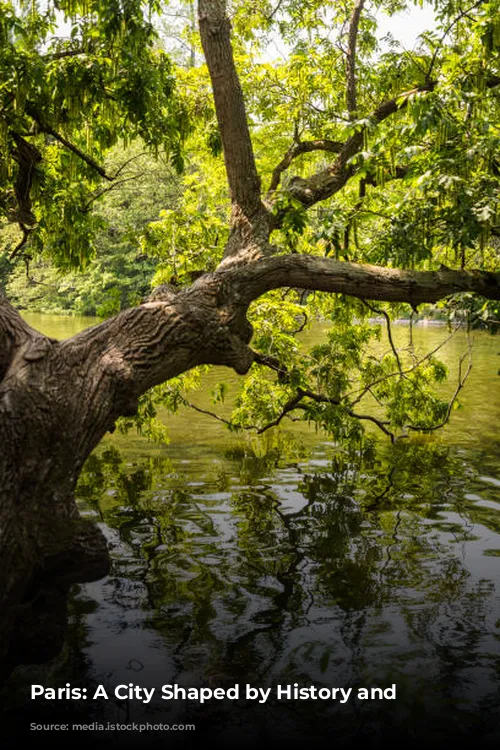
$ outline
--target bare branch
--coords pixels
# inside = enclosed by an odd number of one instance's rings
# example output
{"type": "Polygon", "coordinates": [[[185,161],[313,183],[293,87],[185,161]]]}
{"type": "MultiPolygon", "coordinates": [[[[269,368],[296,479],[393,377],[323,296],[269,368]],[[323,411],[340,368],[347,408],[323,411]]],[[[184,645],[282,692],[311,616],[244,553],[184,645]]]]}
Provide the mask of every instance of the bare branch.
{"type": "Polygon", "coordinates": [[[394,343],[392,332],[390,316],[388,315],[387,311],[376,307],[367,302],[366,300],[362,299],[363,304],[369,309],[376,314],[385,318],[386,323],[387,327],[387,332],[389,343],[395,358],[400,376],[403,377],[403,370],[401,362],[398,351],[394,343]]]}

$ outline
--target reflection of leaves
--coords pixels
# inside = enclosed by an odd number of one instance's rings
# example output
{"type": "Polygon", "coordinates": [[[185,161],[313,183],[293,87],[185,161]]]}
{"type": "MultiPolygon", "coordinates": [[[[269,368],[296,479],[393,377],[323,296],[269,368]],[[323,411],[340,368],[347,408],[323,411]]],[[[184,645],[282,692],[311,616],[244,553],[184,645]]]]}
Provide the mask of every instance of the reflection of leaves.
{"type": "Polygon", "coordinates": [[[474,663],[480,642],[476,618],[488,608],[493,591],[488,581],[476,583],[458,553],[456,542],[469,543],[472,523],[498,528],[497,514],[467,498],[473,469],[445,446],[424,441],[387,446],[377,452],[372,444],[365,453],[335,451],[329,467],[315,473],[297,466],[278,469],[275,462],[252,458],[241,448],[228,453],[212,481],[191,486],[162,458],[128,464],[114,448],[91,457],[82,478],[81,493],[86,501],[98,504],[107,523],[117,529],[128,553],[139,561],[152,610],[149,619],[176,651],[180,663],[187,669],[194,654],[207,653],[207,667],[228,675],[241,669],[264,676],[281,652],[280,669],[291,679],[330,680],[334,670],[346,662],[346,651],[362,661],[373,644],[392,641],[394,622],[384,614],[391,611],[408,638],[439,650],[443,681],[459,685],[462,665],[474,663]],[[297,644],[292,634],[314,623],[318,638],[297,644]],[[241,478],[252,466],[257,470],[250,485],[242,485],[241,478]]]}

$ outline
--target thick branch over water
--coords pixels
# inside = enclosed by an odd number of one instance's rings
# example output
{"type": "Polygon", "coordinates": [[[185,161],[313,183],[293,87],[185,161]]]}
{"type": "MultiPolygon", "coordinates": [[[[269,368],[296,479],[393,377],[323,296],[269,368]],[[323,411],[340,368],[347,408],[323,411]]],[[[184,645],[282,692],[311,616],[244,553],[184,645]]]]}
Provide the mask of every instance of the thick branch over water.
{"type": "Polygon", "coordinates": [[[272,289],[288,286],[342,294],[369,299],[391,302],[406,302],[414,306],[424,303],[432,303],[450,295],[462,292],[473,292],[490,299],[500,299],[500,273],[495,274],[476,271],[461,271],[444,268],[437,271],[414,271],[337,261],[333,259],[304,255],[266,257],[245,267],[227,271],[235,290],[242,301],[249,302],[272,289]]]}

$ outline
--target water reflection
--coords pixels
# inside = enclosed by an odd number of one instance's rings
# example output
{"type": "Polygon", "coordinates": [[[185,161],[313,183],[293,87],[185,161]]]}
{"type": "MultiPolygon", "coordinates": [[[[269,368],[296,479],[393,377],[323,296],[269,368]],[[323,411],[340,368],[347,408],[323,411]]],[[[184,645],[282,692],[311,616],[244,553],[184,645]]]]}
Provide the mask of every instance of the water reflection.
{"type": "Polygon", "coordinates": [[[496,717],[499,679],[500,486],[496,477],[482,475],[464,453],[430,442],[404,444],[352,457],[318,448],[311,464],[303,461],[276,469],[276,458],[225,457],[207,482],[177,471],[170,459],[157,456],[131,462],[113,447],[94,454],[88,462],[79,488],[84,512],[104,523],[112,547],[113,569],[107,580],[81,587],[73,603],[71,655],[52,678],[90,680],[113,685],[131,681],[148,687],[165,684],[230,686],[235,683],[263,686],[291,684],[326,686],[398,685],[397,709],[387,702],[356,702],[346,705],[284,702],[263,706],[153,704],[140,708],[115,702],[100,711],[117,716],[160,713],[208,722],[223,738],[241,725],[255,738],[265,725],[321,736],[335,724],[338,739],[374,732],[374,727],[420,733],[422,711],[426,716],[426,731],[438,732],[443,720],[458,722],[459,730],[489,731],[496,717]]]}

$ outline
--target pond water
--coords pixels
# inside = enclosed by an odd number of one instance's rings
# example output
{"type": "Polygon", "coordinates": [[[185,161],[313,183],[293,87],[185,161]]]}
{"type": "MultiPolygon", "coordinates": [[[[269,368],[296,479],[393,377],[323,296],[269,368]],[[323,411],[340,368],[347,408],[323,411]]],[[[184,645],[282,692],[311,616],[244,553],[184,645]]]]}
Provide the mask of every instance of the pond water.
{"type": "MultiPolygon", "coordinates": [[[[449,425],[435,436],[391,445],[381,438],[375,449],[358,461],[348,458],[324,436],[302,426],[265,436],[259,443],[235,436],[209,417],[194,412],[167,416],[171,444],[157,447],[132,434],[107,436],[88,461],[78,489],[81,512],[99,523],[110,543],[113,570],[104,580],[73,588],[68,639],[64,653],[49,665],[19,670],[10,682],[5,725],[19,728],[33,721],[189,723],[198,725],[198,741],[212,740],[221,746],[252,745],[260,741],[326,741],[342,746],[358,740],[376,746],[403,739],[448,741],[464,737],[497,744],[500,704],[500,339],[476,332],[471,377],[449,425]],[[27,684],[38,683],[57,686],[106,687],[110,700],[37,702],[27,699],[27,684]],[[211,688],[240,686],[238,701],[161,700],[161,685],[211,688]],[[350,699],[291,700],[278,697],[276,687],[352,687],[350,699]],[[149,704],[113,696],[115,686],[131,684],[158,690],[149,704]],[[356,691],[375,686],[394,689],[395,698],[364,700],[356,691]],[[272,690],[264,705],[244,698],[246,684],[272,690]]],[[[188,733],[153,730],[140,734],[106,731],[96,726],[93,734],[118,747],[185,745],[188,733]]],[[[96,320],[25,315],[29,323],[61,339],[96,320]]],[[[451,370],[449,388],[452,392],[457,362],[467,343],[460,331],[440,354],[451,370]]],[[[415,346],[431,349],[447,335],[445,327],[415,328],[415,346]]],[[[220,372],[207,377],[196,403],[205,406],[220,372]]],[[[320,338],[324,326],[316,326],[309,341],[320,338]]],[[[396,336],[407,337],[407,328],[397,327],[396,336]]]]}

